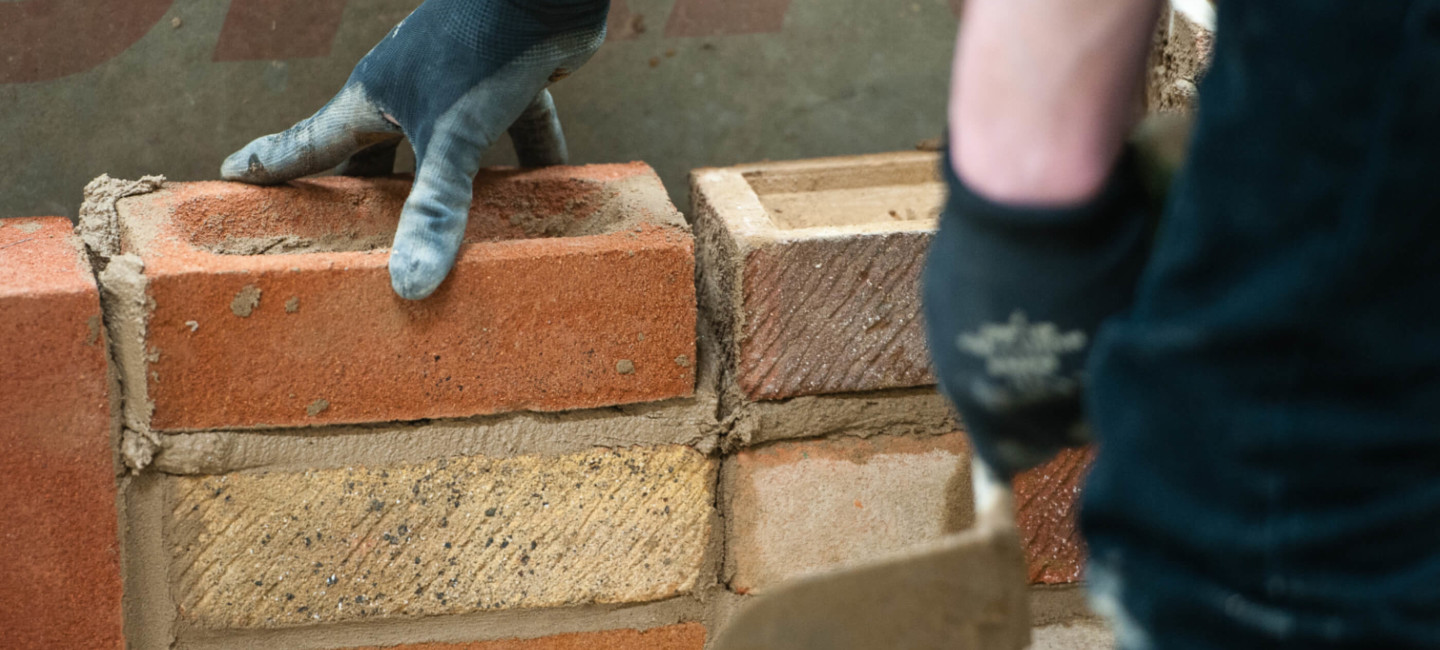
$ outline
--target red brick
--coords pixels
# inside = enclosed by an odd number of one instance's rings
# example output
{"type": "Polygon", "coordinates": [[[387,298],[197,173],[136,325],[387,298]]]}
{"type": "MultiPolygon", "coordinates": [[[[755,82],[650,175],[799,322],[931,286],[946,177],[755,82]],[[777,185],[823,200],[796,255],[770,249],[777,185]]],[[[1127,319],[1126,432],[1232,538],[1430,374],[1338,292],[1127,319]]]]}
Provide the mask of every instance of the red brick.
{"type": "Polygon", "coordinates": [[[163,430],[365,422],[465,416],[516,410],[554,411],[658,400],[694,393],[695,317],[693,241],[652,169],[636,164],[481,172],[464,245],[451,277],[431,298],[411,303],[392,294],[387,273],[388,246],[410,183],[404,179],[320,178],[269,188],[214,182],[171,184],[157,192],[119,203],[125,250],[143,258],[153,312],[146,337],[148,396],[154,403],[152,428],[163,430]],[[264,254],[235,254],[269,247],[264,254]]]}
{"type": "Polygon", "coordinates": [[[725,354],[741,391],[751,400],[779,399],[797,396],[917,386],[933,384],[919,307],[919,276],[943,197],[935,153],[899,153],[697,170],[692,176],[692,196],[701,263],[702,301],[717,319],[725,354]]]}
{"type": "MultiPolygon", "coordinates": [[[[531,639],[518,639],[465,643],[434,643],[408,644],[390,647],[384,650],[703,650],[707,630],[699,623],[687,623],[645,630],[615,630],[557,635],[531,639]]],[[[368,648],[355,648],[352,650],[383,650],[378,647],[368,648]]]]}
{"type": "Polygon", "coordinates": [[[1078,500],[1084,477],[1094,457],[1093,449],[1075,449],[1065,451],[1048,463],[1017,476],[1013,484],[1017,511],[1016,522],[1026,552],[1029,578],[1032,583],[1056,584],[1078,582],[1082,578],[1085,555],[1085,547],[1077,525],[1078,500]]]}
{"type": "Polygon", "coordinates": [[[967,442],[962,432],[938,436],[884,436],[784,442],[748,449],[728,458],[723,469],[727,535],[726,571],[731,589],[743,593],[760,591],[788,579],[842,565],[882,556],[969,526],[973,517],[967,442]]]}
{"type": "Polygon", "coordinates": [[[98,293],[87,263],[82,259],[68,219],[58,218],[0,220],[0,477],[0,521],[6,522],[0,536],[6,551],[0,555],[0,624],[6,648],[122,648],[121,589],[118,552],[116,494],[106,356],[98,293]]]}

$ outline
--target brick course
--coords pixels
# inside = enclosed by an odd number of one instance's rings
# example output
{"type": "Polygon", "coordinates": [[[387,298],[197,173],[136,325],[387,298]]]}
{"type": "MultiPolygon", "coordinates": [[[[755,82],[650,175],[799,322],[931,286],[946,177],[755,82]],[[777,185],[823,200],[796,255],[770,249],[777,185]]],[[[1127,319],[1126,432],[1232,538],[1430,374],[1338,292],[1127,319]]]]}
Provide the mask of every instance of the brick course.
{"type": "Polygon", "coordinates": [[[60,218],[0,220],[0,477],[0,521],[6,522],[0,536],[6,550],[0,558],[0,643],[8,648],[123,648],[118,550],[115,472],[111,442],[113,433],[105,345],[98,292],[87,262],[82,259],[68,219],[60,218]]]}
{"type": "Polygon", "coordinates": [[[215,182],[168,184],[159,192],[121,200],[119,208],[124,251],[142,258],[151,313],[143,346],[155,430],[290,426],[468,416],[514,410],[557,411],[687,396],[694,392],[695,316],[693,241],[652,170],[638,164],[489,172],[479,175],[466,241],[452,275],[434,296],[419,302],[402,301],[389,289],[386,248],[408,188],[404,179],[320,178],[267,188],[215,182]]]}
{"type": "Polygon", "coordinates": [[[464,457],[406,466],[237,474],[171,479],[169,538],[173,551],[172,581],[182,623],[201,628],[271,628],[317,623],[599,603],[649,602],[694,590],[706,561],[711,524],[715,463],[689,447],[667,446],[595,451],[560,456],[464,457]]]}

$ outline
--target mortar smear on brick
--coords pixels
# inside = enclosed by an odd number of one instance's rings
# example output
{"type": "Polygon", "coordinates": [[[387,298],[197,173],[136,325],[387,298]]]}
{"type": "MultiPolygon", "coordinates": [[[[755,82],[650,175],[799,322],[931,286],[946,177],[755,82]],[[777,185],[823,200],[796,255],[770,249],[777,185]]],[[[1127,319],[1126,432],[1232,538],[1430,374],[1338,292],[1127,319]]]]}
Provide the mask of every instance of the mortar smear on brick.
{"type": "Polygon", "coordinates": [[[76,230],[84,244],[99,283],[104,320],[118,389],[123,430],[120,441],[120,455],[126,466],[137,472],[151,462],[160,445],[159,438],[150,430],[150,419],[155,406],[149,398],[145,373],[148,363],[144,342],[148,323],[153,307],[146,296],[147,281],[143,273],[143,261],[133,255],[121,255],[121,233],[117,205],[121,199],[158,191],[166,180],[163,176],[146,176],[136,180],[117,179],[103,174],[86,185],[76,230]]]}
{"type": "Polygon", "coordinates": [[[723,442],[726,451],[780,440],[827,437],[840,435],[866,438],[877,435],[906,435],[929,436],[950,434],[962,427],[947,399],[932,388],[898,389],[797,397],[786,400],[753,402],[744,401],[732,383],[725,403],[730,405],[727,435],[723,442]]]}
{"type": "Polygon", "coordinates": [[[582,604],[654,601],[692,591],[703,571],[711,524],[715,463],[687,446],[595,451],[557,457],[455,458],[408,466],[177,478],[170,481],[172,511],[168,534],[174,557],[171,574],[181,622],[200,628],[250,628],[582,604]]]}
{"type": "Polygon", "coordinates": [[[103,174],[85,185],[82,205],[79,211],[77,230],[90,254],[97,258],[96,270],[102,270],[110,258],[120,252],[121,238],[119,219],[116,204],[122,198],[153,192],[159,189],[167,179],[161,175],[145,176],[137,180],[117,179],[103,174]]]}
{"type": "Polygon", "coordinates": [[[121,441],[121,456],[130,470],[139,471],[149,465],[160,446],[160,439],[149,427],[155,404],[149,397],[145,374],[151,355],[145,349],[145,334],[153,307],[146,294],[147,280],[143,273],[143,262],[135,255],[123,254],[111,258],[100,277],[103,312],[122,396],[122,414],[124,429],[121,441]]]}
{"type": "Polygon", "coordinates": [[[371,426],[342,425],[299,430],[221,431],[161,435],[162,447],[153,465],[159,471],[177,475],[218,474],[250,469],[295,470],[336,468],[359,464],[375,466],[417,463],[454,456],[482,455],[494,458],[537,454],[554,455],[574,453],[600,446],[616,448],[652,445],[688,445],[706,454],[716,446],[720,432],[714,417],[714,398],[703,394],[698,397],[612,408],[554,413],[521,412],[459,420],[444,420],[371,426]]]}

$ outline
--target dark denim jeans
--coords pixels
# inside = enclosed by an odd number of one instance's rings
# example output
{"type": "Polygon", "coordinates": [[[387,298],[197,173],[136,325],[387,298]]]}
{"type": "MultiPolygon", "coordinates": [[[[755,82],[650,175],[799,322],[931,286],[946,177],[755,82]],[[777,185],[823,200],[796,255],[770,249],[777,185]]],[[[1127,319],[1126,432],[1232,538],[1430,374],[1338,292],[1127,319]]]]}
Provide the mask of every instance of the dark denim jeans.
{"type": "Polygon", "coordinates": [[[1114,621],[1123,650],[1440,648],[1440,0],[1225,0],[1220,3],[1214,63],[1201,88],[1197,127],[1186,167],[1178,179],[1131,305],[1103,324],[1088,355],[1085,406],[1101,451],[1083,492],[1081,521],[1092,555],[1088,578],[1096,607],[1114,621]]]}

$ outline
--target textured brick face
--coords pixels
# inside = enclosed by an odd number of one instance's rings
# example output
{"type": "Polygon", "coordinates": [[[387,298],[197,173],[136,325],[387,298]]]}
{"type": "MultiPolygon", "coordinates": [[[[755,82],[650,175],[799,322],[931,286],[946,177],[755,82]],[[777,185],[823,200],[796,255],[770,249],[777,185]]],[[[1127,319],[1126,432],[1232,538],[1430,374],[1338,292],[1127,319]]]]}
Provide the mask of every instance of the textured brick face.
{"type": "Polygon", "coordinates": [[[639,164],[481,174],[466,242],[451,276],[432,297],[415,303],[395,297],[389,286],[386,249],[408,186],[400,180],[319,179],[269,189],[220,183],[181,184],[119,204],[127,235],[125,248],[143,258],[153,310],[145,343],[154,429],[165,430],[367,422],[476,415],[514,410],[553,411],[657,400],[694,393],[695,315],[693,244],[653,172],[639,164]]]}
{"type": "Polygon", "coordinates": [[[879,436],[869,439],[849,438],[780,443],[745,451],[726,461],[725,482],[729,502],[727,513],[727,570],[731,588],[743,593],[763,589],[786,579],[840,565],[887,554],[967,527],[973,517],[967,447],[963,434],[957,433],[925,438],[879,436]]]}
{"type": "Polygon", "coordinates": [[[0,644],[7,648],[122,648],[118,539],[106,361],[98,292],[70,234],[70,222],[62,218],[0,220],[0,478],[0,541],[6,549],[0,560],[0,644]]]}
{"type": "Polygon", "coordinates": [[[933,382],[919,306],[919,278],[930,237],[927,233],[897,233],[795,242],[768,246],[748,254],[745,263],[744,307],[746,318],[736,380],[753,400],[929,384],[933,382]]]}
{"type": "Polygon", "coordinates": [[[692,179],[697,229],[700,240],[704,302],[718,320],[739,389],[752,401],[933,384],[919,302],[919,279],[942,195],[934,155],[907,153],[780,163],[697,171],[692,179]]]}
{"type": "Polygon", "coordinates": [[[1150,112],[1190,112],[1194,109],[1197,98],[1197,87],[1209,65],[1214,36],[1210,30],[1194,22],[1183,13],[1172,9],[1161,18],[1150,57],[1147,76],[1146,109],[1150,112]]]}
{"type": "Polygon", "coordinates": [[[407,467],[340,469],[171,479],[173,511],[168,535],[173,547],[172,579],[182,621],[205,628],[252,628],[507,609],[658,600],[692,590],[701,572],[710,528],[714,463],[687,446],[594,451],[557,457],[455,458],[407,467]]]}
{"type": "Polygon", "coordinates": [[[1013,484],[1017,509],[1016,521],[1027,556],[1029,578],[1032,583],[1057,584],[1079,582],[1082,577],[1086,551],[1077,523],[1079,496],[1084,477],[1094,456],[1092,449],[1065,450],[1048,463],[1017,476],[1013,484]]]}
{"type": "MultiPolygon", "coordinates": [[[[616,630],[558,635],[532,639],[517,639],[455,644],[411,644],[395,646],[390,650],[702,650],[706,639],[705,628],[696,622],[645,630],[616,630]]],[[[379,648],[355,648],[350,650],[382,650],[379,648]]]]}

